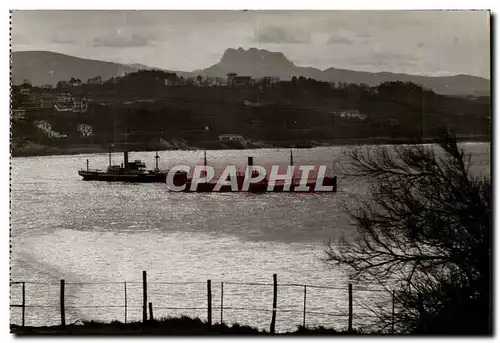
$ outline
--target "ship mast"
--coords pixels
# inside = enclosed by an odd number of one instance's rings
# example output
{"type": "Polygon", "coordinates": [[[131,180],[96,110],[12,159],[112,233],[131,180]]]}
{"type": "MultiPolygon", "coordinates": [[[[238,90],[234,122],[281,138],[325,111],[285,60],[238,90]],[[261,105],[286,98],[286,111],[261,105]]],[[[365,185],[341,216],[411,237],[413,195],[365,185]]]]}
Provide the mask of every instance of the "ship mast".
{"type": "Polygon", "coordinates": [[[207,166],[207,162],[206,149],[204,152],[204,166],[207,166]]]}
{"type": "Polygon", "coordinates": [[[159,170],[158,164],[159,160],[160,156],[159,158],[158,152],[156,152],[155,161],[155,166],[156,168],[154,169],[159,170]]]}
{"type": "Polygon", "coordinates": [[[293,165],[293,153],[291,149],[290,152],[290,165],[293,165]]]}
{"type": "Polygon", "coordinates": [[[112,144],[110,144],[109,147],[109,167],[111,167],[111,154],[112,144]]]}

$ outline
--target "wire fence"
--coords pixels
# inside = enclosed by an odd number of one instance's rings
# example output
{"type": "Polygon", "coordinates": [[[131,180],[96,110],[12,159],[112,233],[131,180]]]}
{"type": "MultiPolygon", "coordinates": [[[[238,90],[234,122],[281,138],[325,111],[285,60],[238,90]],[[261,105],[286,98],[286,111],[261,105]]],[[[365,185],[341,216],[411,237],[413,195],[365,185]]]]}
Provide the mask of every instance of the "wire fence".
{"type": "Polygon", "coordinates": [[[126,323],[136,321],[146,321],[156,318],[183,316],[198,317],[205,320],[210,325],[214,323],[238,323],[242,325],[248,325],[273,332],[281,332],[295,329],[299,326],[308,327],[322,326],[350,331],[370,326],[377,318],[369,309],[371,303],[385,299],[388,311],[394,311],[394,301],[389,290],[361,287],[348,284],[344,287],[291,283],[278,283],[275,273],[271,283],[261,282],[229,282],[210,280],[195,282],[184,282],[148,280],[147,273],[143,272],[143,280],[120,282],[68,282],[64,280],[54,283],[11,281],[11,324],[23,326],[55,326],[92,320],[105,322],[118,321],[126,323]]]}

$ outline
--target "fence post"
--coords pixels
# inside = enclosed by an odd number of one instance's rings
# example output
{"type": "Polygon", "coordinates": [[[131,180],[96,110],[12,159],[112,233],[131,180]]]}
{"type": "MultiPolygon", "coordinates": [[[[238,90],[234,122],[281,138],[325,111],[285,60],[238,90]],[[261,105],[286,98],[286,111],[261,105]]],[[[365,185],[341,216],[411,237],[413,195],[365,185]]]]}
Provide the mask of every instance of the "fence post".
{"type": "Polygon", "coordinates": [[[208,325],[211,326],[212,326],[212,301],[211,284],[211,280],[207,280],[207,317],[208,325]]]}
{"type": "Polygon", "coordinates": [[[270,328],[270,333],[273,334],[275,333],[276,310],[277,304],[277,274],[273,274],[273,301],[272,318],[270,328]]]}
{"type": "Polygon", "coordinates": [[[127,284],[128,283],[124,282],[124,293],[125,309],[124,307],[125,314],[124,312],[125,320],[125,325],[127,322],[127,302],[128,304],[127,299],[127,284]]]}
{"type": "Polygon", "coordinates": [[[25,282],[22,282],[22,325],[24,328],[25,324],[25,282]]]}
{"type": "Polygon", "coordinates": [[[308,286],[304,285],[304,295],[303,318],[303,328],[307,327],[306,326],[306,297],[307,287],[308,286]]]}
{"type": "Polygon", "coordinates": [[[220,304],[221,308],[220,318],[221,326],[223,323],[223,299],[224,285],[222,281],[221,283],[221,306],[220,304]]]}
{"type": "Polygon", "coordinates": [[[61,326],[65,327],[65,281],[63,278],[60,282],[60,306],[61,322],[61,326]]]}
{"type": "Polygon", "coordinates": [[[143,271],[143,323],[146,323],[147,321],[147,275],[146,271],[143,271]]]}
{"type": "Polygon", "coordinates": [[[395,292],[393,289],[392,294],[392,306],[391,323],[391,333],[393,334],[395,333],[394,329],[395,311],[395,292]]]}
{"type": "Polygon", "coordinates": [[[153,313],[153,309],[152,302],[149,302],[149,313],[150,315],[149,320],[152,322],[154,319],[153,313]]]}
{"type": "Polygon", "coordinates": [[[350,282],[348,286],[349,305],[349,309],[348,326],[348,332],[351,333],[352,331],[353,310],[352,295],[352,285],[350,282]]]}

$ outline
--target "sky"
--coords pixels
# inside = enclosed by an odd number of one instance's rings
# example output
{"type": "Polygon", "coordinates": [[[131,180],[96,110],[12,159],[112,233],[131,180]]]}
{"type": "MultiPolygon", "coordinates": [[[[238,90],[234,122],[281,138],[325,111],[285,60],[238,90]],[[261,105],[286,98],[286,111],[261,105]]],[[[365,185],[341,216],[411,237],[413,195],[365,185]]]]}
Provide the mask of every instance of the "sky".
{"type": "Polygon", "coordinates": [[[374,72],[384,71],[436,76],[459,74],[467,74],[490,78],[490,13],[486,11],[88,11],[45,11],[16,11],[12,13],[11,30],[13,51],[32,50],[47,50],[87,58],[124,63],[138,63],[150,66],[181,71],[191,71],[208,67],[218,62],[227,48],[256,48],[282,52],[290,60],[299,66],[312,66],[322,70],[331,67],[374,72]]]}

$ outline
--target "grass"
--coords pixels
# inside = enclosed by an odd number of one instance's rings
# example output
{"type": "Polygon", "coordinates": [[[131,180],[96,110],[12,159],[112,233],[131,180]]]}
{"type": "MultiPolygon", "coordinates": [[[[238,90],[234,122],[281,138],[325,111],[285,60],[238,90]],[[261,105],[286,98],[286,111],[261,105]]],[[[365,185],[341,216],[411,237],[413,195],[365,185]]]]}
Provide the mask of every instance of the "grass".
{"type": "MultiPolygon", "coordinates": [[[[93,321],[89,321],[63,326],[35,327],[24,327],[17,325],[11,325],[11,333],[21,336],[30,335],[271,335],[268,331],[255,328],[250,326],[242,325],[236,323],[231,325],[217,323],[210,326],[199,318],[183,317],[172,317],[162,318],[147,322],[145,325],[141,322],[132,322],[127,324],[117,321],[108,323],[93,321]]],[[[300,326],[294,331],[279,334],[281,335],[345,335],[349,334],[347,331],[339,331],[321,326],[319,327],[307,328],[300,326]]],[[[350,334],[360,334],[362,332],[354,332],[350,334]]]]}

